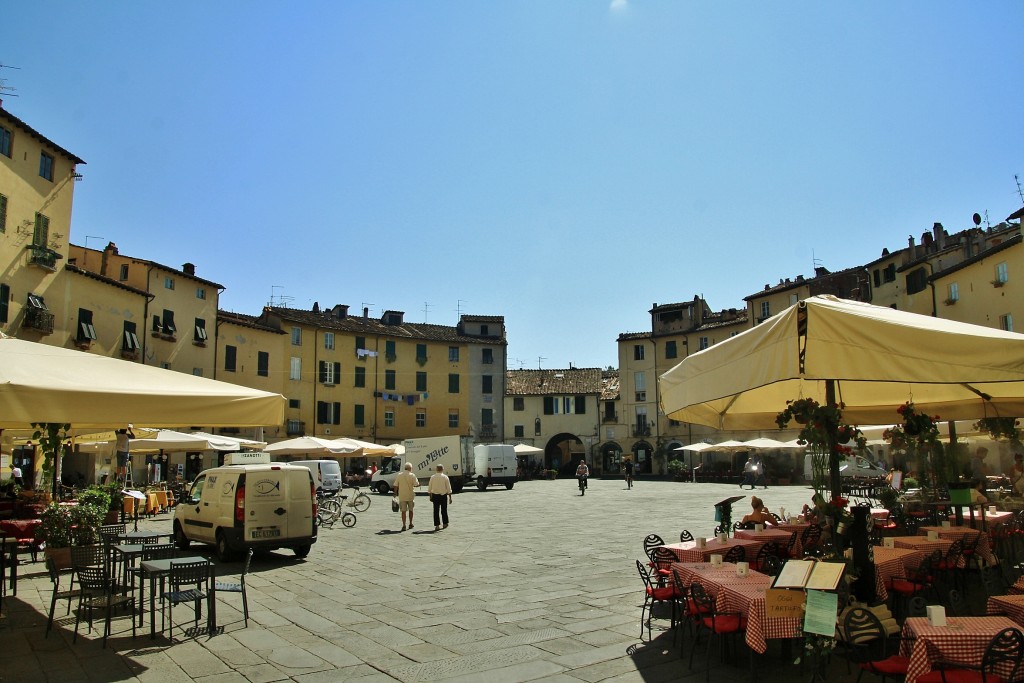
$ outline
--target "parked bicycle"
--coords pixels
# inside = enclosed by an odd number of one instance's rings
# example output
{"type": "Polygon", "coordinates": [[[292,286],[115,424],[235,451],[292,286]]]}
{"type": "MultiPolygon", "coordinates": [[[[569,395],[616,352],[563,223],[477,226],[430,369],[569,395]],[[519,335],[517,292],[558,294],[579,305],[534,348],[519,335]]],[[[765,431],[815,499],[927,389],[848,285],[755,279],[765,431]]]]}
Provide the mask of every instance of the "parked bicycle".
{"type": "Polygon", "coordinates": [[[357,512],[364,512],[369,508],[371,501],[368,495],[362,492],[358,486],[350,485],[343,485],[343,488],[354,489],[355,493],[351,497],[346,494],[318,492],[318,522],[321,526],[331,528],[339,519],[344,527],[353,527],[357,522],[355,514],[343,508],[352,508],[357,512]]]}

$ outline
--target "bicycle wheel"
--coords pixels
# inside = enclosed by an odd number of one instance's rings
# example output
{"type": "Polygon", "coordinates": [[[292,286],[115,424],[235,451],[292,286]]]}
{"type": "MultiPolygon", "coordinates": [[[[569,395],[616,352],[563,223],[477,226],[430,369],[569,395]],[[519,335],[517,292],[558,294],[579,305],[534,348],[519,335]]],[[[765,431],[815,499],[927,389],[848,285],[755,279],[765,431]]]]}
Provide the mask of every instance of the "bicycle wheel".
{"type": "Polygon", "coordinates": [[[371,499],[364,493],[360,493],[352,500],[352,505],[357,512],[364,512],[370,507],[371,499]]]}
{"type": "Polygon", "coordinates": [[[346,512],[341,515],[341,519],[342,525],[348,528],[354,527],[356,523],[357,519],[354,513],[346,512]]]}
{"type": "Polygon", "coordinates": [[[320,511],[327,520],[329,525],[335,523],[342,513],[341,504],[337,501],[333,499],[327,499],[320,507],[320,511]]]}
{"type": "Polygon", "coordinates": [[[333,525],[333,521],[331,520],[329,516],[325,516],[322,510],[318,510],[317,517],[317,523],[318,527],[323,528],[329,528],[333,525]]]}

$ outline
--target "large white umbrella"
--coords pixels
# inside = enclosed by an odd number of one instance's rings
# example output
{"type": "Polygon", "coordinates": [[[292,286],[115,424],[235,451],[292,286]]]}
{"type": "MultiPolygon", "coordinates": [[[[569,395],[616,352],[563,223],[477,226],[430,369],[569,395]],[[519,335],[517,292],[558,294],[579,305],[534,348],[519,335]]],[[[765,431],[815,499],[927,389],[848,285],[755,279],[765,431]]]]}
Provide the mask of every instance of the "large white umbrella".
{"type": "Polygon", "coordinates": [[[353,447],[348,447],[333,440],[324,439],[317,437],[303,436],[268,444],[262,451],[278,456],[291,455],[306,455],[335,456],[352,452],[357,450],[353,447]]]}
{"type": "Polygon", "coordinates": [[[704,442],[697,442],[692,444],[682,446],[673,450],[678,451],[687,451],[698,452],[706,450],[712,447],[713,444],[708,443],[704,442]]]}
{"type": "Polygon", "coordinates": [[[69,424],[77,428],[119,428],[131,423],[157,427],[175,427],[183,425],[206,425],[234,427],[278,425],[284,422],[285,398],[280,395],[183,373],[74,350],[0,336],[0,428],[28,428],[31,423],[69,424]]]}
{"type": "Polygon", "coordinates": [[[735,440],[728,440],[716,444],[712,444],[707,448],[702,450],[712,452],[738,452],[748,450],[748,446],[743,442],[735,440]]]}
{"type": "Polygon", "coordinates": [[[267,445],[267,442],[223,435],[219,435],[203,432],[190,432],[191,435],[207,439],[211,448],[220,451],[261,450],[267,445]]]}
{"type": "Polygon", "coordinates": [[[543,453],[543,449],[523,443],[518,443],[513,446],[514,452],[518,455],[525,455],[543,453]]]}
{"type": "Polygon", "coordinates": [[[350,438],[342,437],[332,441],[344,450],[341,452],[347,457],[357,457],[383,455],[392,455],[394,452],[390,447],[370,442],[350,438]]]}
{"type": "MultiPolygon", "coordinates": [[[[881,424],[897,419],[897,407],[912,400],[920,412],[948,419],[968,419],[999,415],[1024,416],[1024,335],[899,311],[829,296],[815,296],[792,306],[753,328],[690,356],[659,378],[662,407],[668,418],[725,429],[772,429],[787,400],[810,397],[825,405],[843,403],[843,419],[852,424],[881,424]]],[[[832,493],[839,494],[838,456],[832,453],[832,493]]]]}
{"type": "Polygon", "coordinates": [[[744,442],[747,448],[751,450],[783,449],[803,448],[801,446],[787,442],[783,442],[773,439],[762,437],[744,442]]]}
{"type": "Polygon", "coordinates": [[[153,437],[131,439],[129,443],[131,452],[137,453],[167,451],[200,451],[213,449],[208,439],[189,434],[161,428],[153,437]]]}

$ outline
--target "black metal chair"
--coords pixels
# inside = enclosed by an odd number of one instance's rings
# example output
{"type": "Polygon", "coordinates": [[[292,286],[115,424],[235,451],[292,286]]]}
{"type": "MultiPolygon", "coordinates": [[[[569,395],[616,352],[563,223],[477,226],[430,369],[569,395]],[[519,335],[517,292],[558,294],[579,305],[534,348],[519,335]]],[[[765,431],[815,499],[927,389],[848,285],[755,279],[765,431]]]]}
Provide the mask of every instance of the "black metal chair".
{"type": "Polygon", "coordinates": [[[132,634],[134,639],[136,632],[136,623],[134,611],[135,603],[134,595],[116,595],[112,593],[110,581],[104,566],[80,566],[75,569],[79,585],[79,601],[73,642],[77,641],[78,628],[83,610],[88,610],[88,619],[91,630],[93,610],[102,609],[104,613],[103,647],[105,648],[110,631],[113,610],[118,607],[128,607],[130,619],[132,624],[132,634]]]}
{"type": "Polygon", "coordinates": [[[244,623],[247,628],[248,616],[249,616],[245,581],[253,555],[253,551],[250,547],[239,582],[214,581],[214,586],[217,594],[224,593],[241,593],[243,606],[244,623]]]}
{"type": "Polygon", "coordinates": [[[197,628],[202,614],[202,601],[206,599],[209,593],[210,583],[210,563],[206,560],[192,562],[171,562],[169,575],[167,581],[167,590],[161,594],[162,614],[162,625],[166,614],[169,630],[169,638],[173,641],[173,608],[178,604],[192,602],[194,607],[194,623],[197,628]]]}
{"type": "Polygon", "coordinates": [[[734,546],[724,555],[723,561],[726,562],[736,563],[741,561],[745,561],[746,557],[746,549],[742,546],[734,546]]]}
{"type": "Polygon", "coordinates": [[[685,529],[680,533],[680,542],[685,542],[694,541],[695,539],[691,532],[685,529]]]}
{"type": "Polygon", "coordinates": [[[675,627],[676,615],[676,606],[677,600],[676,589],[674,585],[660,586],[654,586],[644,566],[640,561],[636,560],[637,569],[645,588],[645,597],[641,613],[641,628],[640,637],[642,638],[644,624],[646,623],[648,632],[648,639],[652,640],[651,629],[651,622],[654,605],[668,603],[671,608],[671,625],[675,627]],[[647,619],[643,619],[646,613],[647,619]]]}
{"type": "MultiPolygon", "coordinates": [[[[698,636],[700,631],[707,630],[708,634],[708,643],[705,657],[707,661],[706,680],[710,681],[710,659],[711,647],[716,635],[720,641],[724,636],[739,634],[746,630],[746,619],[740,612],[725,612],[716,610],[714,599],[706,593],[700,584],[695,583],[690,586],[690,599],[694,602],[696,611],[701,615],[698,624],[698,636]]],[[[691,650],[689,666],[692,671],[693,665],[693,656],[696,650],[695,645],[691,650]]]]}
{"type": "Polygon", "coordinates": [[[773,577],[777,576],[781,570],[783,565],[783,560],[780,558],[772,555],[768,555],[762,560],[759,570],[760,572],[773,577]]]}
{"type": "Polygon", "coordinates": [[[990,681],[1003,681],[1002,677],[995,673],[995,669],[1001,665],[1017,674],[1024,654],[1024,635],[1018,628],[1008,628],[997,634],[989,643],[982,658],[980,665],[976,666],[964,663],[939,660],[931,662],[932,670],[916,679],[918,683],[952,683],[960,681],[979,681],[983,683],[990,681]]]}
{"type": "Polygon", "coordinates": [[[58,567],[56,562],[53,557],[46,557],[46,566],[51,581],[52,587],[51,601],[46,631],[44,637],[48,637],[49,633],[52,629],[53,622],[57,601],[62,600],[67,601],[67,610],[66,615],[70,614],[71,605],[74,599],[79,597],[79,592],[71,587],[71,572],[67,570],[62,571],[58,567]],[[68,588],[61,588],[62,576],[67,576],[68,580],[68,588]]]}
{"type": "Polygon", "coordinates": [[[866,670],[880,677],[884,683],[887,677],[901,678],[906,676],[909,665],[909,657],[889,653],[888,638],[882,623],[874,613],[862,607],[855,607],[848,610],[843,620],[842,629],[849,659],[861,669],[857,678],[858,683],[866,670]]]}

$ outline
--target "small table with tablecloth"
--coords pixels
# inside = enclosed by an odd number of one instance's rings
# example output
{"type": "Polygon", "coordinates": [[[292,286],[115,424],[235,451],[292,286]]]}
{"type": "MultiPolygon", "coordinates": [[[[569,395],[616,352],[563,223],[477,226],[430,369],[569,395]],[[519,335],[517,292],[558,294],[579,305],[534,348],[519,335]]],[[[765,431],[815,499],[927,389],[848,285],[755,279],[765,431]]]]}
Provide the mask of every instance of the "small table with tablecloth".
{"type": "MultiPolygon", "coordinates": [[[[981,617],[947,617],[947,626],[932,626],[927,618],[913,617],[906,619],[903,629],[903,641],[901,645],[901,654],[909,656],[910,660],[905,683],[915,683],[918,677],[930,671],[932,662],[936,660],[959,662],[976,666],[980,664],[986,648],[994,636],[1006,628],[1019,628],[1009,617],[998,616],[981,617]]],[[[996,668],[996,673],[1005,680],[1012,674],[1012,666],[1007,664],[996,668]]]]}
{"type": "Polygon", "coordinates": [[[888,597],[887,585],[890,585],[894,577],[908,577],[908,569],[915,569],[921,558],[919,551],[902,548],[889,548],[875,545],[872,549],[875,570],[877,599],[885,601],[888,597]]]}
{"type": "Polygon", "coordinates": [[[781,546],[784,551],[788,551],[790,542],[795,538],[794,544],[792,550],[792,557],[802,557],[803,551],[799,536],[796,532],[778,528],[766,528],[761,531],[742,529],[736,530],[734,533],[735,537],[741,539],[759,541],[766,543],[774,543],[779,546],[781,546]]]}
{"type": "Polygon", "coordinates": [[[1001,614],[1006,616],[1016,623],[1018,627],[1024,629],[1024,595],[1014,594],[1016,595],[991,596],[987,602],[987,614],[992,615],[1001,614]]]}
{"type": "Polygon", "coordinates": [[[925,535],[929,532],[936,532],[940,539],[947,539],[951,541],[961,540],[964,547],[968,547],[976,542],[976,554],[985,560],[986,564],[995,565],[997,561],[992,551],[987,534],[979,530],[966,526],[958,526],[954,525],[947,528],[936,526],[921,526],[917,532],[921,535],[925,535]]]}
{"type": "Polygon", "coordinates": [[[764,542],[734,538],[728,538],[726,543],[722,543],[716,538],[709,538],[705,547],[698,547],[696,541],[691,541],[667,544],[663,546],[675,553],[680,562],[704,562],[709,561],[711,555],[717,554],[725,556],[731,548],[738,546],[742,547],[746,554],[745,561],[753,561],[764,542]]]}

